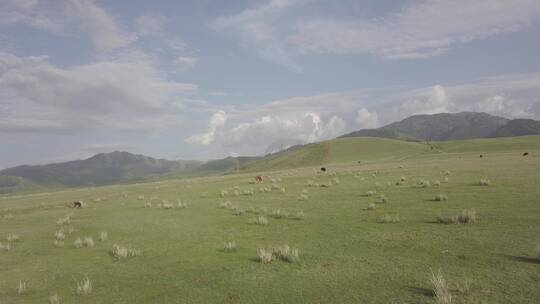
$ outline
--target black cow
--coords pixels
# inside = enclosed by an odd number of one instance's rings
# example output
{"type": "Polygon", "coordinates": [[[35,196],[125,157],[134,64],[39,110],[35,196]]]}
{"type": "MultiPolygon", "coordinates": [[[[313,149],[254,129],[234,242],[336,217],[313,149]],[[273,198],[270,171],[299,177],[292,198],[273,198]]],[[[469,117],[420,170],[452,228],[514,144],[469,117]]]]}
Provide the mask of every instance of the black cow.
{"type": "Polygon", "coordinates": [[[81,208],[82,206],[82,202],[80,201],[76,201],[74,202],[73,203],[73,208],[81,208]]]}
{"type": "Polygon", "coordinates": [[[321,172],[325,172],[328,170],[324,167],[321,167],[320,171],[321,169],[321,172]]]}
{"type": "Polygon", "coordinates": [[[522,156],[526,156],[530,153],[526,152],[522,154],[524,155],[522,156]]]}
{"type": "Polygon", "coordinates": [[[482,158],[483,158],[483,155],[481,153],[479,157],[482,158]]]}

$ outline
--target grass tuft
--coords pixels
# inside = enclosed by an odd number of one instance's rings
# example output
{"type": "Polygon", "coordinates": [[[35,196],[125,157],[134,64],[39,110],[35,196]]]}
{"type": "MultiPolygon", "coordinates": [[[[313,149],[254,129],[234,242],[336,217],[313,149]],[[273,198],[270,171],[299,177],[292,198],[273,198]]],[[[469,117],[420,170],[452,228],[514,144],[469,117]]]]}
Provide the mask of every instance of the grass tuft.
{"type": "Polygon", "coordinates": [[[452,304],[452,296],[448,284],[439,269],[438,273],[431,272],[431,277],[430,281],[431,283],[434,295],[435,295],[436,303],[441,304],[452,304]]]}
{"type": "Polygon", "coordinates": [[[77,283],[77,288],[76,290],[78,295],[88,295],[92,293],[92,281],[87,277],[85,277],[85,278],[78,282],[77,283]]]}
{"type": "Polygon", "coordinates": [[[108,233],[106,231],[102,231],[101,233],[100,231],[99,240],[102,242],[108,240],[108,233]]]}
{"type": "Polygon", "coordinates": [[[447,195],[445,194],[437,194],[434,199],[436,201],[447,201],[448,199],[447,195]]]}
{"type": "Polygon", "coordinates": [[[381,223],[396,223],[400,222],[400,220],[399,215],[395,214],[396,215],[386,214],[380,217],[378,222],[381,223]]]}
{"type": "Polygon", "coordinates": [[[25,281],[20,280],[18,285],[17,288],[17,294],[21,295],[27,292],[27,282],[25,281]]]}
{"type": "Polygon", "coordinates": [[[436,218],[438,223],[449,224],[471,224],[476,222],[477,220],[476,212],[473,208],[468,210],[463,210],[459,213],[455,215],[450,215],[444,216],[440,215],[436,218]]]}
{"type": "Polygon", "coordinates": [[[478,181],[478,185],[481,186],[488,186],[490,185],[490,181],[486,179],[481,179],[478,181]]]}
{"type": "Polygon", "coordinates": [[[58,294],[54,294],[50,296],[49,295],[48,302],[50,304],[60,304],[60,298],[58,294]]]}
{"type": "Polygon", "coordinates": [[[262,226],[268,225],[268,220],[266,216],[265,215],[261,215],[251,220],[250,221],[251,224],[260,225],[264,225],[262,226]]]}

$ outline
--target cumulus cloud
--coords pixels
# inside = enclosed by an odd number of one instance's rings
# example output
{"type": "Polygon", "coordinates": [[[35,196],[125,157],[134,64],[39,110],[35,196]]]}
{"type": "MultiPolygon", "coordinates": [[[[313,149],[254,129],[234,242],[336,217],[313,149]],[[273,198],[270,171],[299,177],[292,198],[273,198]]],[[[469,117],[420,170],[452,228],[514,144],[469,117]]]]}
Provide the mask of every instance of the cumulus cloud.
{"type": "Polygon", "coordinates": [[[39,30],[43,30],[56,35],[74,35],[82,33],[88,36],[97,51],[108,51],[127,46],[137,40],[137,35],[128,31],[101,7],[91,0],[67,0],[50,2],[46,1],[20,0],[6,0],[0,2],[0,25],[23,24],[39,30]]]}
{"type": "Polygon", "coordinates": [[[86,130],[137,131],[151,132],[166,128],[174,119],[174,106],[182,97],[198,90],[196,85],[170,81],[163,77],[152,61],[137,57],[134,61],[128,57],[123,59],[102,61],[65,68],[58,67],[51,64],[47,57],[20,57],[7,53],[0,53],[0,99],[4,100],[0,113],[0,132],[45,132],[58,133],[67,132],[74,133],[86,130]]]}
{"type": "Polygon", "coordinates": [[[370,53],[391,59],[414,59],[430,57],[442,54],[454,45],[490,37],[520,30],[531,22],[532,18],[540,16],[540,2],[533,0],[517,0],[513,1],[499,0],[484,0],[471,2],[467,0],[457,0],[453,1],[418,1],[410,4],[399,11],[373,20],[339,18],[326,18],[322,17],[299,21],[298,30],[288,39],[304,53],[370,53]]]}
{"type": "Polygon", "coordinates": [[[405,97],[406,99],[398,105],[396,110],[400,113],[427,114],[431,114],[447,112],[451,111],[450,99],[449,99],[447,91],[443,86],[437,85],[430,88],[418,90],[410,93],[411,97],[405,97]]]}
{"type": "Polygon", "coordinates": [[[358,126],[363,129],[370,129],[378,127],[379,123],[378,118],[378,116],[376,112],[371,112],[368,110],[364,108],[361,109],[357,111],[357,115],[355,121],[358,126]]]}
{"type": "Polygon", "coordinates": [[[312,142],[332,138],[341,134],[346,126],[346,122],[341,118],[334,115],[325,123],[318,113],[308,112],[302,115],[269,115],[253,119],[246,122],[239,123],[234,127],[222,130],[220,138],[217,142],[225,147],[257,147],[261,151],[274,142],[289,140],[294,140],[300,142],[312,142]]]}
{"type": "Polygon", "coordinates": [[[217,133],[218,129],[224,126],[227,118],[225,111],[219,111],[214,113],[210,119],[206,132],[201,134],[196,134],[189,137],[184,142],[194,145],[208,145],[215,141],[216,131],[217,133]]]}

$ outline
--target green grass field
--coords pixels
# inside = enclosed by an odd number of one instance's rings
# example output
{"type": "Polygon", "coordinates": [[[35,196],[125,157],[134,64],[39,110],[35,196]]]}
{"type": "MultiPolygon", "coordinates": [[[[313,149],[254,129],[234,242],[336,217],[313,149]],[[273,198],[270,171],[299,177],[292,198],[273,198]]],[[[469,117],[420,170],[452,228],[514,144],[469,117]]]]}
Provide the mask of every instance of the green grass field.
{"type": "Polygon", "coordinates": [[[19,234],[20,240],[10,242],[10,249],[0,249],[0,303],[48,303],[50,295],[58,294],[61,303],[436,303],[430,282],[431,274],[440,270],[449,285],[453,303],[540,303],[540,258],[537,247],[540,243],[540,136],[526,137],[437,143],[432,151],[426,144],[369,138],[347,138],[312,145],[305,149],[256,162],[239,174],[198,178],[0,197],[0,242],[6,247],[8,234],[19,234]],[[265,265],[257,260],[257,248],[287,245],[300,250],[299,260],[291,263],[279,259],[265,265]],[[437,224],[438,215],[453,215],[471,209],[476,210],[477,220],[471,224],[437,224]],[[140,256],[117,259],[110,253],[116,244],[142,249],[140,256]],[[92,281],[92,292],[87,295],[77,294],[77,282],[86,277],[92,281]],[[178,199],[188,203],[187,208],[158,208],[163,199],[175,204],[178,199]],[[89,236],[96,242],[94,247],[75,248],[74,241],[89,236]],[[54,246],[55,232],[63,228],[65,234],[64,247],[54,246]],[[263,213],[267,212],[268,225],[256,225],[249,222],[263,213]],[[226,241],[235,241],[238,248],[230,253],[221,249],[226,241]],[[383,215],[399,216],[398,223],[380,223],[383,215]],[[73,200],[82,200],[88,205],[78,210],[68,207],[73,200]],[[270,215],[277,208],[290,215],[286,218],[275,218],[270,215]],[[284,189],[260,193],[259,188],[272,188],[271,180],[284,189]],[[243,214],[218,206],[228,200],[243,214]],[[251,184],[254,174],[262,174],[265,180],[262,184],[251,184]],[[58,225],[57,220],[71,214],[70,224],[58,225]],[[431,186],[423,188],[415,185],[422,180],[430,181],[431,186]],[[329,187],[317,187],[336,178],[340,181],[329,187]],[[447,195],[448,201],[434,201],[437,194],[447,195]],[[322,164],[330,170],[327,174],[316,173],[322,164]],[[477,186],[479,179],[489,179],[489,186],[477,186]],[[108,240],[99,241],[100,231],[108,232],[108,240]],[[307,190],[307,200],[298,200],[303,190],[307,190]],[[26,282],[26,290],[17,290],[20,281],[26,282]],[[305,213],[302,219],[294,218],[301,209],[305,213]],[[254,195],[243,195],[244,190],[251,190],[254,195]],[[151,199],[152,209],[143,205],[151,199]],[[387,198],[386,204],[381,202],[380,194],[387,198]],[[402,177],[406,180],[400,185],[395,185],[402,177]],[[372,196],[365,195],[367,191],[377,192],[372,196]],[[229,193],[221,199],[221,190],[229,193]],[[234,195],[236,185],[240,195],[234,195]],[[376,209],[367,210],[371,203],[376,209]]]}

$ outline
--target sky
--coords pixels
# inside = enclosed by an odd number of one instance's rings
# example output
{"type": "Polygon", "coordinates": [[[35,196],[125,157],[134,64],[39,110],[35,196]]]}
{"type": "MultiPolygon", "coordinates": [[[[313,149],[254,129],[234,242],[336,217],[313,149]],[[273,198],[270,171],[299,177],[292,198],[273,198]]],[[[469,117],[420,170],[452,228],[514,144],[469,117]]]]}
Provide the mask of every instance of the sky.
{"type": "Polygon", "coordinates": [[[446,112],[481,111],[504,117],[540,119],[540,0],[406,0],[402,1],[348,0],[177,1],[173,0],[142,1],[66,0],[0,0],[0,169],[23,164],[39,164],[85,158],[97,153],[121,150],[160,158],[205,160],[240,155],[262,155],[270,146],[326,140],[358,129],[378,127],[413,115],[446,112]]]}

